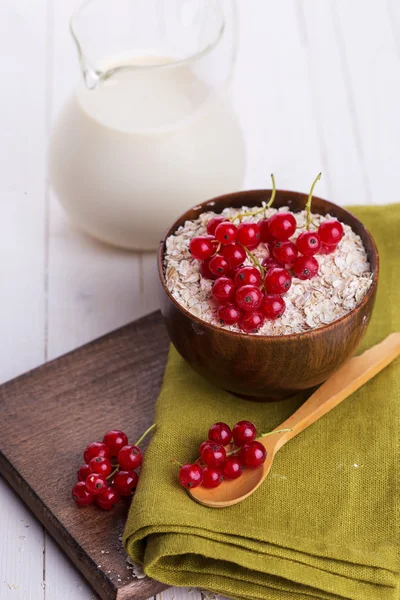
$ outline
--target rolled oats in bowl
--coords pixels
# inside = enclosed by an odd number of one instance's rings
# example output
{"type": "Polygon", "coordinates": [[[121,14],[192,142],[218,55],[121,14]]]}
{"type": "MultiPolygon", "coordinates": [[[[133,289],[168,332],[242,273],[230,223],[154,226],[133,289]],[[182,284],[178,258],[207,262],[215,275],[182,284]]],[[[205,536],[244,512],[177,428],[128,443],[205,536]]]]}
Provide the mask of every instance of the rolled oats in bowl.
{"type": "MultiPolygon", "coordinates": [[[[286,307],[282,315],[273,320],[263,316],[258,327],[246,332],[256,335],[280,336],[304,332],[321,327],[338,319],[356,307],[362,300],[372,284],[372,275],[366,252],[361,239],[348,225],[342,223],[344,236],[330,254],[314,254],[318,264],[318,273],[310,279],[298,279],[294,264],[280,265],[292,275],[291,286],[283,296],[286,307]]],[[[207,226],[211,219],[222,216],[228,220],[238,214],[248,214],[241,218],[241,223],[257,223],[278,213],[287,213],[289,209],[284,207],[277,209],[269,208],[262,212],[246,207],[239,209],[227,208],[219,215],[211,211],[202,213],[197,220],[187,221],[168,237],[164,256],[164,269],[166,284],[170,293],[179,305],[193,315],[212,325],[239,332],[245,329],[238,323],[229,325],[220,319],[218,312],[222,304],[213,297],[212,290],[214,281],[201,273],[201,262],[192,256],[189,246],[192,239],[201,236],[207,236],[207,226]]],[[[271,258],[274,251],[274,244],[261,242],[255,248],[245,251],[247,255],[243,262],[244,266],[262,265],[266,258],[271,258]]],[[[307,211],[291,213],[296,221],[296,229],[290,239],[295,245],[299,235],[306,230],[307,211]]],[[[322,223],[332,221],[331,215],[322,216],[312,213],[312,231],[317,231],[322,223]]],[[[233,280],[234,274],[232,269],[225,275],[233,280]]],[[[268,268],[261,268],[263,280],[268,268]]],[[[267,293],[262,282],[260,288],[263,294],[267,293]]],[[[220,249],[220,245],[215,244],[215,253],[220,249]]]]}

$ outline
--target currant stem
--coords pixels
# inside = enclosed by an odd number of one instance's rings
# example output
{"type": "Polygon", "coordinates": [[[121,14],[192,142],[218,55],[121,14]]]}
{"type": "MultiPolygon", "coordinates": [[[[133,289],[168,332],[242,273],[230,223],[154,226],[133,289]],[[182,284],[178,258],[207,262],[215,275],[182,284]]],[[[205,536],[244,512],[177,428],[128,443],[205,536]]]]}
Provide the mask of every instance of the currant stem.
{"type": "Polygon", "coordinates": [[[275,179],[273,174],[271,174],[272,184],[273,188],[272,192],[271,197],[265,208],[265,210],[271,207],[275,199],[276,193],[276,188],[275,179]]]}
{"type": "Polygon", "coordinates": [[[267,204],[256,210],[257,211],[252,211],[240,213],[232,217],[230,217],[230,221],[234,222],[237,219],[241,220],[243,217],[250,216],[254,216],[264,212],[265,217],[267,209],[271,207],[275,199],[276,194],[276,190],[275,179],[273,174],[271,174],[272,184],[273,187],[271,197],[267,204]]]}
{"type": "Polygon", "coordinates": [[[264,280],[265,270],[255,255],[244,246],[240,244],[238,244],[242,247],[253,262],[254,265],[260,270],[262,278],[262,282],[264,280]]]}
{"type": "Polygon", "coordinates": [[[172,458],[171,463],[175,464],[181,468],[183,467],[183,464],[181,463],[176,459],[173,459],[172,458]]]}
{"type": "Polygon", "coordinates": [[[230,217],[230,221],[234,222],[237,219],[241,220],[244,217],[250,216],[254,216],[259,214],[266,210],[266,206],[265,208],[264,206],[259,209],[255,210],[257,211],[238,213],[237,215],[230,217]]]}
{"type": "Polygon", "coordinates": [[[113,471],[106,477],[107,481],[112,479],[117,473],[119,470],[119,465],[117,465],[113,471]]]}
{"type": "Polygon", "coordinates": [[[313,182],[310,191],[306,205],[307,216],[306,221],[306,229],[309,230],[312,223],[315,227],[315,225],[312,220],[311,215],[311,205],[313,193],[316,183],[321,179],[322,173],[319,173],[318,175],[313,182]]]}
{"type": "Polygon", "coordinates": [[[283,428],[285,429],[278,430],[274,430],[270,432],[262,434],[261,437],[266,437],[271,435],[285,432],[289,432],[293,430],[289,428],[283,428]]]}
{"type": "Polygon", "coordinates": [[[240,447],[237,448],[231,451],[226,453],[226,455],[227,457],[235,454],[240,451],[240,447]]]}
{"type": "MultiPolygon", "coordinates": [[[[292,431],[293,430],[289,428],[286,428],[278,430],[274,430],[272,431],[267,433],[261,434],[261,437],[266,437],[275,434],[292,431]]],[[[230,456],[235,454],[240,451],[240,447],[226,453],[226,456],[230,456]]]]}
{"type": "Polygon", "coordinates": [[[148,434],[151,431],[156,427],[156,424],[154,423],[145,431],[136,443],[135,446],[138,446],[148,434]]]}

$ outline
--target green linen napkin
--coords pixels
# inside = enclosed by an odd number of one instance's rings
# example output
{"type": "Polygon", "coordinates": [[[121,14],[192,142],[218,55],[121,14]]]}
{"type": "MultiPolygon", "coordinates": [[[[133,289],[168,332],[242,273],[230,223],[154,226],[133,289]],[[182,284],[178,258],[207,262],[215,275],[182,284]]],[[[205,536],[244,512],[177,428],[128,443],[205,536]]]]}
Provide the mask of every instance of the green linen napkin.
{"type": "MultiPolygon", "coordinates": [[[[169,585],[201,587],[239,600],[305,600],[310,599],[393,600],[399,598],[399,466],[398,452],[400,401],[400,364],[398,360],[327,415],[291,441],[277,454],[268,478],[253,495],[240,504],[224,509],[212,509],[196,504],[178,484],[178,468],[170,462],[174,457],[183,462],[196,459],[198,445],[205,439],[209,425],[216,421],[224,421],[232,425],[242,418],[255,421],[259,432],[269,431],[286,419],[305,399],[304,394],[281,402],[263,404],[242,400],[214,387],[190,369],[175,351],[171,349],[162,390],[156,405],[156,431],[147,451],[138,488],[128,517],[124,538],[126,550],[133,560],[143,564],[146,574],[169,585]]],[[[360,351],[378,342],[391,332],[400,330],[400,204],[382,207],[356,207],[352,210],[372,232],[379,248],[381,259],[380,283],[375,313],[360,351]]]]}

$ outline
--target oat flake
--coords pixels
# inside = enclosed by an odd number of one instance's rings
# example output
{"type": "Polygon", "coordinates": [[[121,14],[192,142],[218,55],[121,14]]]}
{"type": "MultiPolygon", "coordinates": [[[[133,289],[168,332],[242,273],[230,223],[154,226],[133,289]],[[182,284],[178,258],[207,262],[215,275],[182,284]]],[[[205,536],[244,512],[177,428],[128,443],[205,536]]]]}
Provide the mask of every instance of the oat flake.
{"type": "MultiPolygon", "coordinates": [[[[372,283],[372,275],[366,253],[361,238],[353,232],[350,226],[343,224],[344,236],[335,252],[329,255],[315,255],[320,265],[318,275],[312,279],[304,281],[294,278],[289,292],[284,295],[286,310],[282,317],[274,321],[266,321],[255,335],[281,335],[304,332],[333,322],[352,310],[361,302],[372,283]]],[[[233,331],[240,331],[237,325],[222,325],[217,316],[218,303],[211,297],[212,281],[203,278],[199,272],[200,262],[192,257],[189,250],[189,242],[194,237],[206,234],[207,223],[217,214],[210,211],[201,214],[197,220],[188,221],[167,239],[164,261],[165,276],[168,289],[177,302],[190,313],[211,324],[233,331]]],[[[269,248],[261,243],[258,248],[252,251],[260,261],[269,255],[269,248]]],[[[221,215],[229,217],[240,212],[252,211],[247,206],[240,209],[225,208],[221,215]]],[[[306,210],[294,214],[298,227],[305,227],[306,210]]],[[[317,225],[333,217],[314,214],[312,218],[317,225]]],[[[264,215],[260,214],[253,217],[245,217],[242,222],[261,219],[264,215]]],[[[268,217],[278,210],[271,208],[266,212],[268,217]]],[[[302,230],[297,230],[291,239],[295,240],[302,230]]],[[[281,207],[278,212],[288,211],[288,207],[281,207]]],[[[246,258],[245,265],[252,265],[251,261],[246,258]]]]}

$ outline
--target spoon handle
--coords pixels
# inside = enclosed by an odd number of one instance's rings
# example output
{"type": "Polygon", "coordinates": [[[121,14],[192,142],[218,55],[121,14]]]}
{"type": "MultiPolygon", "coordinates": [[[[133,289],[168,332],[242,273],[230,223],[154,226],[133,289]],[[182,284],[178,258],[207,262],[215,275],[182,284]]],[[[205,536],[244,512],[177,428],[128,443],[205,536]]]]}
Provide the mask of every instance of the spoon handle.
{"type": "Polygon", "coordinates": [[[387,366],[400,355],[400,333],[392,333],[381,342],[367,350],[362,354],[347,361],[339,370],[317,389],[304,404],[283,423],[277,429],[290,428],[290,432],[285,432],[280,439],[279,448],[284,444],[328,412],[387,366]]]}

